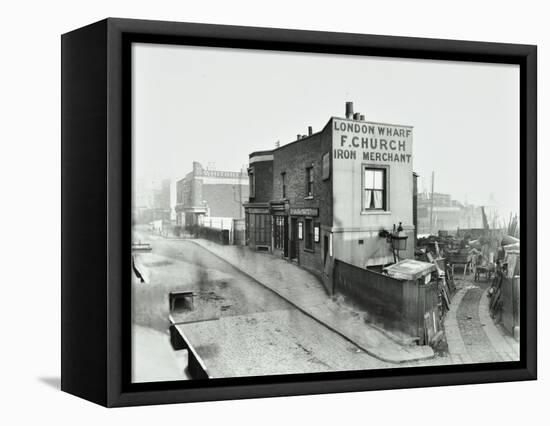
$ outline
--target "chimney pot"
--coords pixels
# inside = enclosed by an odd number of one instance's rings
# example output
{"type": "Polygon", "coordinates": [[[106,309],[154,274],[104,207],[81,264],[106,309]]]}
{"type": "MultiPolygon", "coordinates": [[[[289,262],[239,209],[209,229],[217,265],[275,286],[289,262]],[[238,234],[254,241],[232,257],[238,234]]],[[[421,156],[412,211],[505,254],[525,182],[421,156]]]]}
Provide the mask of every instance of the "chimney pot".
{"type": "Polygon", "coordinates": [[[356,112],[358,113],[354,113],[353,118],[353,119],[357,121],[360,120],[360,113],[356,112]]]}
{"type": "Polygon", "coordinates": [[[312,135],[313,133],[312,126],[308,126],[308,135],[312,135]]]}
{"type": "Polygon", "coordinates": [[[348,119],[352,119],[353,117],[353,102],[346,102],[346,118],[348,119]]]}
{"type": "Polygon", "coordinates": [[[360,115],[360,121],[365,121],[365,115],[360,115]]]}

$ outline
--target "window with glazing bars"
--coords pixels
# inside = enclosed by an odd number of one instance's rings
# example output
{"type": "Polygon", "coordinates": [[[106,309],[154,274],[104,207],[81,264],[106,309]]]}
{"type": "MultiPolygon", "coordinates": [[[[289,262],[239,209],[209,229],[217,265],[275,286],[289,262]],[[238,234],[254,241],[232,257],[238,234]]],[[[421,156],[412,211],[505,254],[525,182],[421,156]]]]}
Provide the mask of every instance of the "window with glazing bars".
{"type": "Polygon", "coordinates": [[[284,245],[284,241],[285,237],[284,232],[284,217],[280,216],[276,216],[275,218],[274,231],[274,245],[276,249],[283,249],[284,245]]]}
{"type": "Polygon", "coordinates": [[[313,167],[310,167],[306,168],[306,196],[313,196],[313,183],[314,179],[313,172],[313,167]]]}
{"type": "Polygon", "coordinates": [[[386,170],[384,169],[365,167],[364,170],[363,186],[364,184],[363,199],[363,210],[386,210],[386,170]]]}

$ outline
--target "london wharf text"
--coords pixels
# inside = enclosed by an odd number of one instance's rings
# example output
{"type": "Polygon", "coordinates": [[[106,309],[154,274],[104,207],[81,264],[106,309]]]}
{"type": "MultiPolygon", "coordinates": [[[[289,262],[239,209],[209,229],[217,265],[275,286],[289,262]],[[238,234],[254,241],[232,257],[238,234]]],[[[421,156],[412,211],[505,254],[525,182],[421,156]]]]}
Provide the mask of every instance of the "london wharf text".
{"type": "Polygon", "coordinates": [[[409,138],[411,134],[411,129],[405,128],[399,128],[368,124],[343,122],[334,121],[334,130],[357,133],[367,135],[375,135],[379,137],[371,137],[341,134],[340,139],[340,149],[334,149],[333,156],[334,159],[349,159],[353,160],[357,159],[357,151],[353,148],[359,148],[363,150],[363,160],[370,161],[395,162],[403,162],[410,163],[411,159],[411,154],[406,154],[406,138],[409,138]]]}

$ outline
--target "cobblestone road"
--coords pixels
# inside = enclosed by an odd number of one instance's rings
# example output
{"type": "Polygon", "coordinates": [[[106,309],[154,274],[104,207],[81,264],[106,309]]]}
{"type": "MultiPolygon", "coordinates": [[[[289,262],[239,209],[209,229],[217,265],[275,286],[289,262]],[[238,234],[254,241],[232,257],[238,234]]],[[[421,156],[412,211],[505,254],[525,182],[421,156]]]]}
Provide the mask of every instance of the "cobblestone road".
{"type": "MultiPolygon", "coordinates": [[[[159,237],[143,238],[153,244],[153,253],[136,256],[136,261],[146,273],[148,285],[139,286],[139,291],[134,293],[134,319],[138,325],[166,330],[167,307],[166,294],[173,289],[192,289],[197,295],[197,308],[188,325],[182,325],[201,349],[202,356],[215,366],[219,376],[252,375],[265,373],[314,372],[362,369],[395,368],[395,364],[387,363],[374,358],[293,307],[284,300],[241,273],[231,265],[191,242],[166,240],[159,237]],[[224,357],[219,356],[219,348],[224,348],[224,357]]],[[[399,364],[399,367],[508,361],[519,359],[517,342],[503,335],[489,316],[486,293],[489,283],[474,283],[470,276],[456,278],[457,291],[445,320],[445,328],[449,353],[440,352],[432,359],[399,364]]],[[[165,380],[167,371],[149,371],[156,358],[156,354],[149,354],[142,361],[147,367],[145,372],[148,380],[154,380],[149,373],[159,374],[165,380]]],[[[146,338],[150,334],[140,333],[146,338]]]]}
{"type": "Polygon", "coordinates": [[[487,292],[491,282],[474,282],[472,276],[458,276],[454,279],[458,290],[451,303],[451,308],[445,320],[445,329],[449,352],[450,361],[455,364],[468,363],[483,363],[519,360],[519,345],[514,339],[508,336],[494,323],[489,314],[487,292]]]}
{"type": "MultiPolygon", "coordinates": [[[[159,308],[167,308],[167,293],[173,290],[191,290],[196,294],[194,311],[177,317],[182,327],[209,368],[209,373],[214,377],[229,377],[265,374],[284,374],[391,368],[396,366],[372,357],[355,345],[303,313],[282,298],[241,273],[228,263],[215,256],[205,249],[189,241],[173,241],[140,235],[141,240],[152,244],[153,252],[136,254],[136,263],[147,278],[146,284],[136,283],[133,303],[136,322],[145,325],[160,323],[159,330],[163,326],[160,320],[150,321],[147,317],[161,313],[167,317],[167,313],[159,308]]],[[[145,327],[136,328],[135,342],[153,342],[156,351],[142,351],[143,345],[136,347],[141,353],[134,370],[135,380],[180,380],[184,378],[178,364],[170,359],[174,355],[162,353],[167,350],[172,351],[163,339],[157,344],[150,339],[153,334],[145,327]],[[155,365],[169,361],[174,368],[156,369],[155,365]]]]}

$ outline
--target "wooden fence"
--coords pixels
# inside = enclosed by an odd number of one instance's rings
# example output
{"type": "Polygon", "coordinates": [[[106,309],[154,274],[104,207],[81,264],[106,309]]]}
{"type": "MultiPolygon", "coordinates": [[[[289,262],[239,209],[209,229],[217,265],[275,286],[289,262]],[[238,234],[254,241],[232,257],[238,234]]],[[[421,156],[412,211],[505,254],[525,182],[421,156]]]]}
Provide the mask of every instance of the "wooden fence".
{"type": "Polygon", "coordinates": [[[245,246],[246,245],[245,226],[245,220],[243,219],[234,219],[233,222],[233,235],[232,244],[235,245],[245,246]]]}
{"type": "Polygon", "coordinates": [[[187,232],[194,236],[196,238],[202,238],[224,245],[228,245],[230,242],[230,231],[225,229],[212,228],[195,225],[185,227],[187,232]]]}
{"type": "Polygon", "coordinates": [[[439,299],[437,282],[432,282],[425,284],[420,280],[412,281],[396,279],[384,274],[336,260],[334,272],[334,291],[343,295],[359,308],[367,312],[369,322],[376,324],[389,331],[397,331],[418,339],[419,344],[427,344],[439,329],[439,312],[438,305],[439,299]]]}

